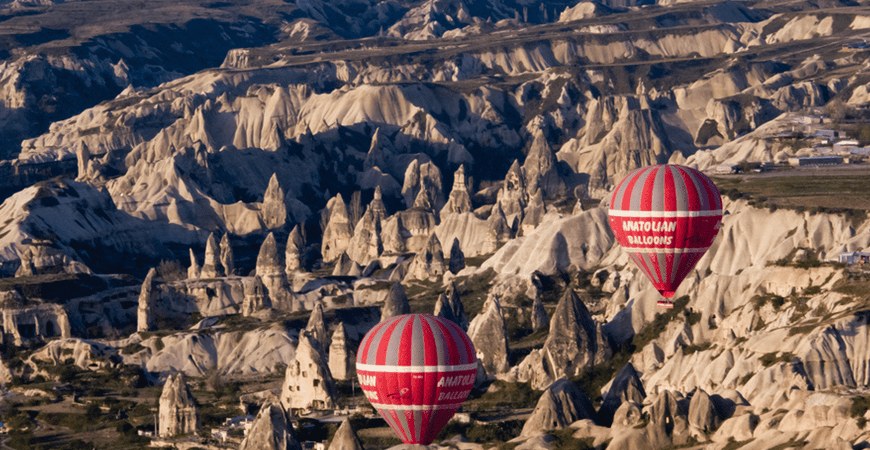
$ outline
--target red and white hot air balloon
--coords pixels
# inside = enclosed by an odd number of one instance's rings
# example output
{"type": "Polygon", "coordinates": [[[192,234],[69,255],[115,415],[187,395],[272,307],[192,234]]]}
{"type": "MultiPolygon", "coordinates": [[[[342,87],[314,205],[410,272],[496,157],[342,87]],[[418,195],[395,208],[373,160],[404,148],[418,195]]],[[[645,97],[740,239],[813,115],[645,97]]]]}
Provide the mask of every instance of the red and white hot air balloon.
{"type": "Polygon", "coordinates": [[[426,445],[432,442],[467,397],[474,384],[478,367],[476,353],[471,341],[464,331],[453,322],[427,314],[407,314],[394,317],[378,324],[365,335],[359,347],[356,364],[358,381],[368,400],[404,443],[426,445]]]}
{"type": "MultiPolygon", "coordinates": [[[[610,201],[609,222],[616,239],[634,262],[645,274],[662,296],[669,299],[711,245],[719,230],[722,218],[722,204],[720,194],[714,183],[702,173],[689,167],[668,164],[644,167],[630,173],[615,187],[610,201]]],[[[660,301],[659,306],[674,307],[670,301],[660,301]]]]}

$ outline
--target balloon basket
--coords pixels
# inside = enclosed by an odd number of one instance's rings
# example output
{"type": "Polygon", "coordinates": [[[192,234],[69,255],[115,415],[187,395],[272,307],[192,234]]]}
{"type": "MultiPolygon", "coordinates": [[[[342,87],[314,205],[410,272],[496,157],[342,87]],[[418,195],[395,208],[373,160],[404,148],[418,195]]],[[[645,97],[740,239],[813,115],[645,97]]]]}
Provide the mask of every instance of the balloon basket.
{"type": "Polygon", "coordinates": [[[668,300],[661,300],[657,301],[657,307],[665,309],[673,309],[674,307],[674,303],[668,300]]]}

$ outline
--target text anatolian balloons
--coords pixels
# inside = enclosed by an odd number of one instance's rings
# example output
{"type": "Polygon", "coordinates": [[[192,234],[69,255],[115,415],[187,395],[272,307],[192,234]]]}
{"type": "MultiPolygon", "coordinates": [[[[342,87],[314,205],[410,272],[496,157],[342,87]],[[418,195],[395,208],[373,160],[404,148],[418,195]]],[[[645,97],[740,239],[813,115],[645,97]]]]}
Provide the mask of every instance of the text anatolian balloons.
{"type": "Polygon", "coordinates": [[[646,275],[663,297],[671,298],[682,281],[693,268],[711,245],[718,232],[722,218],[722,204],[719,192],[713,182],[702,173],[692,168],[676,165],[657,165],[637,169],[626,176],[615,188],[610,201],[609,222],[616,239],[633,261],[646,275]]]}
{"type": "Polygon", "coordinates": [[[391,318],[377,325],[366,334],[359,347],[356,366],[359,383],[369,401],[404,443],[425,445],[431,442],[465,400],[474,384],[477,371],[476,353],[471,341],[462,329],[452,322],[427,314],[407,314],[391,318]]]}

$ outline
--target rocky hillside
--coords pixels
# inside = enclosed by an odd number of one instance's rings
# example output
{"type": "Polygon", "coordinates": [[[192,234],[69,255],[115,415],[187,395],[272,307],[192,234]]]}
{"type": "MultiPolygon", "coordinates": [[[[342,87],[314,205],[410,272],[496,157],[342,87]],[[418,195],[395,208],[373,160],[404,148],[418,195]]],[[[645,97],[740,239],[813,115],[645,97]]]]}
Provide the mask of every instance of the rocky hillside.
{"type": "Polygon", "coordinates": [[[13,431],[4,446],[142,447],[297,448],[319,441],[333,448],[385,448],[397,443],[356,387],[354,361],[361,336],[384,318],[409,312],[431,312],[467,328],[481,362],[477,386],[461,412],[439,437],[440,446],[455,448],[864,448],[870,399],[870,275],[862,264],[843,264],[840,255],[870,248],[866,166],[858,149],[847,168],[787,168],[790,159],[821,154],[832,132],[870,144],[868,49],[870,7],[857,2],[686,2],[466,0],[152,2],[138,15],[110,1],[0,2],[0,174],[0,281],[2,414],[13,431]],[[674,310],[656,309],[657,292],[630,262],[607,226],[607,200],[614,184],[636,167],[667,162],[690,165],[710,173],[723,190],[726,215],[715,243],[679,289],[674,310]]]}

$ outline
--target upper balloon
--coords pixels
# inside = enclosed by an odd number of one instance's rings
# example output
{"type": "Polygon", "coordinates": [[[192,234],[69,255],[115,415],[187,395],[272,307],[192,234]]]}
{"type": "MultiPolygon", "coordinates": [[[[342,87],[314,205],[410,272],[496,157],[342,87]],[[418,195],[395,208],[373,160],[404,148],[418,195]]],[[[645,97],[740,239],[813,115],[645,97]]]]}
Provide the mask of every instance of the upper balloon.
{"type": "Polygon", "coordinates": [[[676,165],[657,165],[637,169],[626,176],[615,188],[610,201],[609,222],[616,239],[635,263],[646,275],[663,297],[671,298],[684,278],[693,268],[711,245],[718,232],[722,218],[722,204],[720,194],[714,183],[702,173],[692,168],[676,165]]]}

